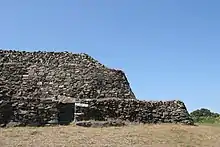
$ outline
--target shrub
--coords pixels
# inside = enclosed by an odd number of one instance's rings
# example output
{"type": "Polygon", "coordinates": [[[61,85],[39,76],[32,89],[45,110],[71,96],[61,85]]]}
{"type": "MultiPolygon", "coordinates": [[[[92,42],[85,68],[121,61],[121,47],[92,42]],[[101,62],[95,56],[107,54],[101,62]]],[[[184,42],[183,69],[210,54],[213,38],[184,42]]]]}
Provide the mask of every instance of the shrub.
{"type": "Polygon", "coordinates": [[[210,110],[203,108],[196,110],[190,113],[190,114],[193,119],[195,123],[207,123],[209,124],[220,123],[220,114],[212,112],[210,110]]]}
{"type": "Polygon", "coordinates": [[[191,116],[194,117],[219,117],[220,115],[220,114],[211,112],[210,110],[203,108],[196,110],[190,113],[191,116]]]}

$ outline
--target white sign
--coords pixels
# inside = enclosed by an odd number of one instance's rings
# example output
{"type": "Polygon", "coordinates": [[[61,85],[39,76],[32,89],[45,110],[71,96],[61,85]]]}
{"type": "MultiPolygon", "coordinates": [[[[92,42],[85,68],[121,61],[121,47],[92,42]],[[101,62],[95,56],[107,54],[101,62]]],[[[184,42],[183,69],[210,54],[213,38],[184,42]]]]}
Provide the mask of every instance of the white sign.
{"type": "Polygon", "coordinates": [[[88,107],[88,104],[79,103],[75,103],[75,106],[84,107],[88,107]]]}

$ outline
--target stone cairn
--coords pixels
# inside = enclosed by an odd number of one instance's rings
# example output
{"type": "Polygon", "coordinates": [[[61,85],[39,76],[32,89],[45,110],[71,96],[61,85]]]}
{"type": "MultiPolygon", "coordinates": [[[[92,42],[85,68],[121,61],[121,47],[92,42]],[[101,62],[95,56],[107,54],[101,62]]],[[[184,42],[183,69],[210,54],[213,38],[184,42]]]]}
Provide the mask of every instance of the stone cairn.
{"type": "Polygon", "coordinates": [[[138,101],[131,89],[124,72],[120,70],[110,69],[101,64],[86,54],[75,54],[67,52],[31,52],[8,50],[0,50],[0,126],[6,126],[11,124],[28,125],[34,125],[41,126],[50,123],[55,123],[59,124],[65,113],[66,120],[73,120],[74,105],[76,101],[84,102],[89,104],[89,108],[82,110],[84,114],[80,117],[86,120],[90,119],[97,120],[118,119],[130,121],[148,123],[167,122],[178,122],[188,124],[193,124],[192,120],[189,115],[185,106],[182,102],[177,101],[157,102],[138,101]],[[68,110],[64,108],[68,106],[68,110]]]}

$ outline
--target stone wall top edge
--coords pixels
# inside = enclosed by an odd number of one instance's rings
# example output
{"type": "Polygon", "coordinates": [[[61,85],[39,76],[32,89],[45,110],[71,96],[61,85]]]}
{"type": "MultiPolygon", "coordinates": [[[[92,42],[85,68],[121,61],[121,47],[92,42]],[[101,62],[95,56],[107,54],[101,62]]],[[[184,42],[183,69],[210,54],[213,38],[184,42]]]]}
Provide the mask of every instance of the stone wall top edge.
{"type": "Polygon", "coordinates": [[[147,100],[133,99],[127,99],[113,98],[104,98],[100,99],[83,99],[78,101],[99,101],[97,102],[104,101],[118,100],[121,101],[131,101],[146,102],[154,103],[163,102],[183,102],[180,100],[147,100]]]}
{"type": "MultiPolygon", "coordinates": [[[[0,54],[11,54],[15,53],[26,54],[49,54],[62,55],[66,54],[80,56],[86,56],[84,57],[89,58],[95,62],[99,64],[105,68],[112,71],[119,72],[123,73],[124,75],[124,71],[122,69],[116,68],[111,68],[106,66],[98,61],[88,54],[84,52],[78,52],[62,51],[39,51],[41,50],[35,51],[27,51],[15,49],[1,49],[0,47],[0,54]]],[[[23,64],[21,63],[3,63],[6,64],[23,64]]]]}
{"type": "Polygon", "coordinates": [[[51,53],[62,54],[67,53],[81,55],[79,54],[83,54],[88,55],[86,53],[80,52],[72,53],[74,52],[64,51],[43,51],[39,50],[35,51],[37,50],[33,51],[26,51],[22,50],[10,49],[0,49],[0,53],[28,53],[26,54],[31,53],[43,53],[41,54],[46,53],[51,53]]]}
{"type": "Polygon", "coordinates": [[[122,99],[114,97],[113,98],[109,98],[93,99],[78,99],[70,97],[67,97],[63,96],[62,98],[56,99],[54,98],[56,97],[40,98],[35,99],[28,97],[18,97],[11,99],[14,100],[19,100],[17,101],[21,100],[34,101],[51,101],[61,103],[69,103],[82,102],[95,101],[99,102],[106,101],[114,101],[112,100],[119,101],[134,101],[138,102],[155,103],[161,103],[159,102],[167,103],[174,102],[172,103],[179,102],[184,102],[180,100],[148,100],[132,99],[122,99]]]}

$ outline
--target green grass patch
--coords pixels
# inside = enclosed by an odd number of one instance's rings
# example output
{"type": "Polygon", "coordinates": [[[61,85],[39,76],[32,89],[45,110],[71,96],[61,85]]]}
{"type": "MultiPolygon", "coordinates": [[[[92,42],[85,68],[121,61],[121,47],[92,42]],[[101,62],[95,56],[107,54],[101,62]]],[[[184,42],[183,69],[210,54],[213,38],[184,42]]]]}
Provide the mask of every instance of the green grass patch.
{"type": "Polygon", "coordinates": [[[202,124],[213,124],[220,125],[220,117],[195,117],[193,118],[195,123],[202,124]]]}

